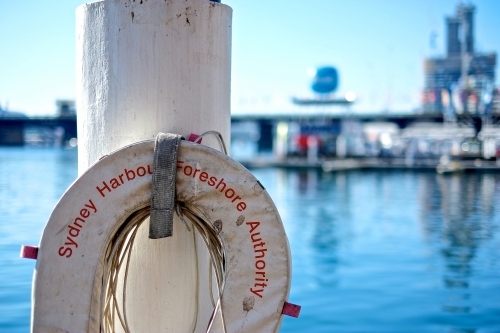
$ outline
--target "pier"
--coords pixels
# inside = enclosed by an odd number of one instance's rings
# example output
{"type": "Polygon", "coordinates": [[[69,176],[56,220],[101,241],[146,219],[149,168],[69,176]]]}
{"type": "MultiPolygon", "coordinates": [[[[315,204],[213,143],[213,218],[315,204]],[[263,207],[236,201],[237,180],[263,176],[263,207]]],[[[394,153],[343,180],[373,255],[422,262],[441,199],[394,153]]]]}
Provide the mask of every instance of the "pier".
{"type": "MultiPolygon", "coordinates": [[[[379,129],[375,138],[367,138],[370,134],[365,132],[367,127],[387,126],[391,127],[400,134],[405,133],[407,140],[424,136],[428,137],[447,136],[439,129],[446,124],[451,124],[442,113],[378,112],[365,113],[313,111],[305,111],[271,114],[254,113],[244,114],[235,114],[231,115],[232,135],[233,140],[246,140],[251,136],[256,137],[257,153],[267,153],[272,152],[280,161],[280,138],[288,148],[281,157],[296,157],[302,160],[309,154],[309,161],[302,162],[310,166],[315,164],[318,158],[373,157],[389,157],[387,156],[374,156],[366,152],[353,153],[349,151],[342,153],[340,138],[345,137],[355,137],[366,142],[372,140],[377,141],[368,144],[380,145],[380,136],[385,129],[379,129]],[[307,151],[309,147],[290,149],[290,147],[297,146],[297,140],[307,141],[308,137],[315,137],[322,146],[317,147],[316,157],[311,161],[311,153],[307,151]],[[295,128],[295,133],[287,133],[285,139],[279,137],[279,127],[283,125],[287,128],[295,128]],[[252,133],[247,133],[244,127],[251,124],[252,133]],[[422,129],[427,129],[427,134],[418,133],[422,129]]],[[[20,115],[0,117],[0,146],[45,145],[64,145],[77,138],[77,132],[76,115],[64,113],[53,117],[28,117],[20,115]]],[[[476,137],[481,131],[483,124],[491,129],[499,123],[500,114],[495,113],[486,119],[478,115],[465,114],[456,117],[452,125],[467,132],[470,138],[476,137]]],[[[497,131],[489,131],[490,134],[497,131]]],[[[447,138],[452,139],[451,134],[447,138]]],[[[294,162],[290,165],[298,165],[294,162]]],[[[306,141],[301,144],[307,145],[306,141]]]]}
{"type": "Polygon", "coordinates": [[[372,112],[362,113],[339,112],[335,113],[317,112],[289,112],[291,113],[268,114],[233,114],[231,120],[232,125],[247,122],[255,122],[258,126],[259,130],[258,151],[272,151],[277,127],[280,122],[301,124],[309,128],[310,132],[325,131],[334,134],[340,134],[343,122],[370,123],[379,122],[387,122],[396,124],[401,129],[405,128],[409,125],[415,123],[443,123],[444,119],[442,114],[435,113],[421,114],[406,112],[394,112],[388,113],[372,112]]]}
{"type": "MultiPolygon", "coordinates": [[[[260,132],[259,146],[261,150],[268,150],[272,149],[273,136],[277,124],[284,121],[288,122],[315,123],[329,124],[332,128],[338,128],[343,120],[355,120],[363,123],[372,122],[391,122],[397,124],[400,128],[404,128],[413,123],[418,122],[428,122],[443,123],[443,114],[414,114],[402,112],[398,113],[367,113],[363,114],[349,113],[312,113],[306,112],[301,113],[259,114],[233,114],[231,118],[232,124],[251,121],[258,124],[260,132]]],[[[53,130],[64,130],[63,140],[68,141],[73,138],[77,138],[76,115],[68,115],[66,116],[42,117],[0,117],[0,145],[7,146],[20,146],[26,144],[25,136],[27,131],[35,128],[53,130]]]]}
{"type": "Polygon", "coordinates": [[[76,116],[60,116],[56,117],[0,117],[0,146],[21,146],[27,144],[27,133],[31,130],[48,131],[62,142],[68,142],[73,138],[77,138],[77,133],[76,116]]]}

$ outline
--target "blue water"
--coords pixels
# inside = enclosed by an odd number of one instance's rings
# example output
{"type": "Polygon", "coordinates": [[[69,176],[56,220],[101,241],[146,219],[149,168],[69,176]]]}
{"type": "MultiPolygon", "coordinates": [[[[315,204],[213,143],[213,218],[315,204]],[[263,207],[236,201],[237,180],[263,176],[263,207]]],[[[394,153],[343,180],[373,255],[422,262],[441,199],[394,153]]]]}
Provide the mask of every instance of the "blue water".
{"type": "MultiPolygon", "coordinates": [[[[289,238],[293,259],[293,279],[289,301],[303,306],[299,319],[285,317],[280,332],[500,332],[500,207],[500,174],[469,174],[441,176],[431,172],[411,172],[393,171],[324,173],[315,171],[289,171],[277,169],[257,169],[251,170],[267,189],[279,210],[289,238]]],[[[56,202],[77,176],[77,150],[20,148],[0,148],[0,332],[29,332],[31,283],[34,261],[19,258],[20,244],[38,244],[42,230],[56,202]]]]}
{"type": "Polygon", "coordinates": [[[65,190],[77,178],[77,150],[67,150],[50,148],[40,149],[12,148],[0,148],[0,332],[28,332],[30,321],[31,291],[31,282],[35,261],[19,258],[20,247],[24,244],[38,245],[42,231],[56,203],[65,190]]]}

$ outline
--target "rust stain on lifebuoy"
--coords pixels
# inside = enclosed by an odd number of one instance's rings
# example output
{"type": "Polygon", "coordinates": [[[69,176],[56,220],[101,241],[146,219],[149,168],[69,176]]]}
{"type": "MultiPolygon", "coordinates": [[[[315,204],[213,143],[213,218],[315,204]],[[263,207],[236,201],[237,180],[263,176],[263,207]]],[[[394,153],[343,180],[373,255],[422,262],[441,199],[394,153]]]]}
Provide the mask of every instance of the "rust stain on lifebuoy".
{"type": "Polygon", "coordinates": [[[222,229],[222,221],[219,219],[215,221],[213,225],[215,230],[218,232],[216,233],[220,233],[220,232],[222,229]]]}
{"type": "Polygon", "coordinates": [[[242,215],[240,215],[237,220],[236,222],[237,226],[241,226],[243,223],[245,219],[246,218],[242,215]]]}
{"type": "Polygon", "coordinates": [[[250,296],[243,299],[243,310],[246,312],[248,312],[253,309],[253,308],[255,304],[255,298],[254,296],[250,296]]]}

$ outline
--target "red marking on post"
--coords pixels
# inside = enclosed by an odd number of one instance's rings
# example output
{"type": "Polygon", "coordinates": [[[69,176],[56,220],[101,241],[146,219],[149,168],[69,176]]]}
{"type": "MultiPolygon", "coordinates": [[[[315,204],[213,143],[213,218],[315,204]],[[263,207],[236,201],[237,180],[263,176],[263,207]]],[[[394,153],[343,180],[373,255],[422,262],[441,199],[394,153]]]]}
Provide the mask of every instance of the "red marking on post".
{"type": "Polygon", "coordinates": [[[32,259],[37,259],[38,251],[38,247],[36,246],[23,245],[21,248],[20,256],[21,258],[32,259]]]}
{"type": "MultiPolygon", "coordinates": [[[[194,142],[198,139],[199,135],[192,133],[191,133],[188,139],[188,141],[193,142],[194,142]]],[[[199,142],[195,142],[197,143],[201,143],[202,141],[202,139],[200,139],[199,142]]]]}
{"type": "Polygon", "coordinates": [[[285,302],[283,306],[282,313],[284,315],[286,315],[297,318],[299,317],[300,309],[301,311],[301,306],[287,302],[285,302]]]}

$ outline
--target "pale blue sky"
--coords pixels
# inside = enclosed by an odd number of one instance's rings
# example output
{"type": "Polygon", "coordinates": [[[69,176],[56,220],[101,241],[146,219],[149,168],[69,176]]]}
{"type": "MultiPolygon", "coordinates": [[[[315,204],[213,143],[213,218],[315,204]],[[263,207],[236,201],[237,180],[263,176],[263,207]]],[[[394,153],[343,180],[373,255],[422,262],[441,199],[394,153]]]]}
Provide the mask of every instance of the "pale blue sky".
{"type": "MultiPolygon", "coordinates": [[[[444,55],[445,17],[454,15],[457,0],[268,0],[222,0],[233,9],[232,80],[232,112],[290,112],[298,109],[289,100],[294,96],[311,96],[310,79],[306,74],[308,69],[324,65],[332,65],[338,68],[340,76],[339,96],[348,91],[354,91],[359,97],[352,109],[356,111],[409,111],[419,105],[420,92],[423,86],[423,59],[431,55],[444,55]],[[433,31],[437,34],[435,50],[430,47],[430,36],[433,31]]],[[[75,99],[75,8],[87,1],[77,0],[0,0],[0,106],[31,115],[55,114],[55,99],[75,99]]],[[[500,53],[500,0],[475,0],[476,10],[475,22],[476,50],[500,53]]]]}

